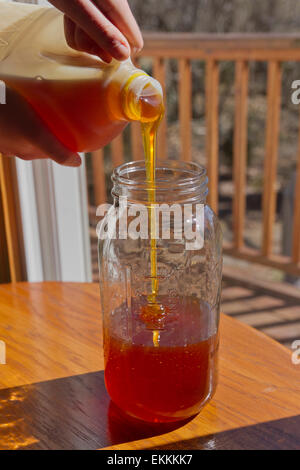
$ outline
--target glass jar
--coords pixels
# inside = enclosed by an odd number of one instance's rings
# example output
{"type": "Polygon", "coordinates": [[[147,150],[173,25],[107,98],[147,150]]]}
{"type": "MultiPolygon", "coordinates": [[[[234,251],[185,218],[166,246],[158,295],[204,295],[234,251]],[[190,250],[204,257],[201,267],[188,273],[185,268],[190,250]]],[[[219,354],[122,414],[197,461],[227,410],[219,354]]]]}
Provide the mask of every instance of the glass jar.
{"type": "Polygon", "coordinates": [[[99,247],[100,286],[103,317],[105,369],[105,383],[112,401],[124,411],[133,417],[152,422],[167,422],[186,419],[198,413],[214,394],[217,381],[218,334],[222,263],[222,236],[218,219],[206,202],[208,180],[205,169],[194,163],[172,161],[158,162],[156,170],[156,184],[151,188],[146,181],[145,162],[125,163],[114,171],[112,192],[114,203],[107,212],[98,231],[99,247]],[[149,215],[155,206],[155,223],[151,224],[149,215]],[[155,205],[149,196],[152,190],[155,194],[155,205]],[[153,285],[155,281],[157,290],[153,301],[153,285]]]}

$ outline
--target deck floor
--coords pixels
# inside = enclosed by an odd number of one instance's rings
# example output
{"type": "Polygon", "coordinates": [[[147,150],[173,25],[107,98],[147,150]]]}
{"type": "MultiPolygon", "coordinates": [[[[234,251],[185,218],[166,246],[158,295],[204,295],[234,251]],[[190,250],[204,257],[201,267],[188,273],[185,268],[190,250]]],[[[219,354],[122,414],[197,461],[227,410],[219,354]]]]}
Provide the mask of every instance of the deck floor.
{"type": "Polygon", "coordinates": [[[233,277],[228,273],[228,269],[224,269],[224,277],[222,293],[222,311],[227,314],[265,333],[287,347],[292,349],[292,345],[295,340],[300,340],[300,289],[284,283],[275,283],[269,282],[259,286],[259,281],[254,282],[245,276],[243,277],[237,274],[233,277]]]}

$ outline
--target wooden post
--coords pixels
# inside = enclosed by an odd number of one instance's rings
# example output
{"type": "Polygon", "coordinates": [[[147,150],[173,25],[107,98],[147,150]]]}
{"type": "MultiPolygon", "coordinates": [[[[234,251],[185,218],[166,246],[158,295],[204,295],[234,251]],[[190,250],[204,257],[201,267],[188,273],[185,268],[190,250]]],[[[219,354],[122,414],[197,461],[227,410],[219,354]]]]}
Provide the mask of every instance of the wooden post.
{"type": "Polygon", "coordinates": [[[237,250],[243,248],[243,233],[245,217],[246,196],[245,192],[246,188],[247,162],[247,109],[248,87],[248,63],[244,61],[239,61],[236,63],[235,76],[235,122],[234,133],[233,162],[234,166],[233,171],[234,184],[233,205],[233,223],[234,245],[237,250]]]}
{"type": "MultiPolygon", "coordinates": [[[[0,185],[2,202],[1,203],[1,208],[3,213],[2,230],[4,224],[6,238],[7,254],[11,282],[17,282],[25,280],[24,257],[22,246],[22,232],[20,223],[18,223],[18,210],[17,185],[15,171],[15,161],[13,157],[7,157],[0,155],[0,185]]],[[[4,266],[4,270],[7,271],[7,266],[4,266]]],[[[4,243],[1,243],[2,251],[4,243]]],[[[6,257],[4,254],[4,260],[6,257]]]]}
{"type": "Polygon", "coordinates": [[[206,64],[206,86],[205,84],[206,92],[206,158],[209,181],[209,189],[208,202],[216,214],[218,211],[218,177],[219,155],[219,117],[218,113],[219,97],[219,68],[218,63],[213,59],[209,59],[206,64]]]}
{"type": "Polygon", "coordinates": [[[268,65],[267,101],[267,121],[265,147],[264,180],[263,207],[263,233],[262,254],[265,256],[270,256],[272,252],[273,230],[273,226],[275,218],[276,206],[276,184],[277,164],[278,150],[279,128],[280,107],[281,99],[281,69],[279,61],[270,61],[268,65]]]}
{"type": "Polygon", "coordinates": [[[140,122],[132,122],[130,123],[131,131],[131,139],[132,159],[135,160],[143,160],[144,158],[143,150],[142,135],[141,126],[140,122]]]}
{"type": "Polygon", "coordinates": [[[123,134],[121,134],[115,138],[111,143],[111,154],[113,165],[114,169],[115,168],[123,163],[124,163],[124,157],[123,138],[123,134]]]}
{"type": "Polygon", "coordinates": [[[0,183],[0,283],[7,283],[11,281],[10,275],[10,271],[8,253],[8,249],[7,244],[5,227],[4,218],[4,212],[2,202],[2,189],[0,183]]]}
{"type": "Polygon", "coordinates": [[[185,161],[191,161],[191,129],[192,107],[191,103],[192,97],[191,70],[191,65],[189,60],[185,59],[179,59],[179,113],[180,129],[181,151],[181,159],[185,161]]]}
{"type": "Polygon", "coordinates": [[[154,58],[153,65],[153,74],[155,78],[159,81],[162,87],[164,95],[165,114],[160,124],[158,135],[157,150],[158,148],[158,159],[164,160],[168,158],[167,145],[167,120],[166,97],[166,73],[165,62],[163,58],[154,58]]]}
{"type": "Polygon", "coordinates": [[[94,192],[95,202],[96,206],[106,202],[107,198],[106,193],[105,170],[104,169],[104,153],[103,149],[98,150],[92,153],[93,180],[94,192]]]}

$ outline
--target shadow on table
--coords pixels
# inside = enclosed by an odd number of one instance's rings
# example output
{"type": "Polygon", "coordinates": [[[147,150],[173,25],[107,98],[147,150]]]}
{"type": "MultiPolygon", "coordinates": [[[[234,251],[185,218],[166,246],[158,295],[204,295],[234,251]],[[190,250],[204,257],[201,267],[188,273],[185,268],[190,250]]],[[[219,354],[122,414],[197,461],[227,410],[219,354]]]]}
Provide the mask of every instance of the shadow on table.
{"type": "MultiPolygon", "coordinates": [[[[175,430],[182,426],[185,422],[160,425],[154,425],[127,418],[110,400],[105,388],[103,371],[69,377],[0,391],[0,450],[21,449],[25,450],[44,449],[96,449],[147,438],[175,430]]],[[[156,450],[224,449],[300,449],[300,416],[292,417],[244,427],[175,443],[154,448],[156,450]]]]}
{"type": "Polygon", "coordinates": [[[144,423],[127,417],[111,402],[105,388],[103,371],[91,373],[43,382],[27,386],[3,390],[0,391],[1,414],[0,422],[6,425],[0,428],[0,449],[21,449],[25,450],[44,449],[95,449],[147,438],[177,429],[187,422],[171,423],[160,425],[144,423]]]}
{"type": "Polygon", "coordinates": [[[240,428],[188,440],[185,440],[168,445],[155,447],[155,450],[240,450],[300,450],[300,415],[292,417],[281,419],[240,428]]]}

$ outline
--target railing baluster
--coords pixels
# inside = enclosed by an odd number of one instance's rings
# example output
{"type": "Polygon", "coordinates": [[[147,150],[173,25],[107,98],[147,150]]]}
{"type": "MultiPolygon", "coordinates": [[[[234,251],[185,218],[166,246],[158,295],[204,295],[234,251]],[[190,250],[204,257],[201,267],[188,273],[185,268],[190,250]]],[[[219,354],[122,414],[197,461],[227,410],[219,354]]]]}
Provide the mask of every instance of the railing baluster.
{"type": "Polygon", "coordinates": [[[93,180],[95,202],[96,206],[106,202],[107,197],[106,194],[106,184],[105,179],[104,160],[103,162],[104,157],[104,153],[103,148],[92,153],[93,180]]]}
{"type": "Polygon", "coordinates": [[[133,122],[130,124],[131,130],[130,128],[131,134],[131,139],[132,159],[135,160],[143,160],[144,158],[143,150],[142,135],[141,124],[138,122],[133,122]]]}
{"type": "Polygon", "coordinates": [[[0,283],[9,283],[11,278],[10,271],[9,261],[8,248],[6,238],[6,229],[4,220],[5,216],[2,202],[1,191],[2,193],[1,186],[1,181],[0,184],[0,267],[1,265],[0,274],[0,283]]]}
{"type": "Polygon", "coordinates": [[[181,159],[185,161],[191,161],[191,127],[192,107],[191,103],[192,97],[191,74],[191,65],[189,59],[179,59],[179,114],[180,128],[181,150],[181,159]]]}
{"type": "MultiPolygon", "coordinates": [[[[25,276],[22,264],[22,251],[19,238],[18,239],[19,234],[17,218],[17,210],[19,203],[17,193],[13,191],[16,186],[16,175],[15,162],[12,157],[6,157],[0,154],[0,192],[1,206],[3,213],[4,220],[2,222],[5,229],[5,235],[6,241],[2,239],[0,242],[3,246],[6,245],[10,275],[10,280],[13,282],[18,282],[24,280],[25,276]]],[[[3,269],[8,268],[4,264],[3,269]]]]}
{"type": "Polygon", "coordinates": [[[298,134],[299,132],[298,143],[298,160],[296,180],[295,185],[294,206],[293,229],[293,234],[292,257],[292,261],[296,264],[300,264],[300,119],[299,121],[299,127],[298,134]]]}
{"type": "Polygon", "coordinates": [[[264,178],[263,209],[263,232],[262,255],[269,257],[272,253],[272,236],[276,207],[276,183],[279,131],[280,104],[281,102],[281,70],[280,63],[276,61],[270,61],[268,65],[267,101],[267,121],[265,147],[264,178]]]}
{"type": "Polygon", "coordinates": [[[124,162],[124,157],[123,138],[123,134],[121,134],[118,136],[112,141],[111,146],[111,158],[112,156],[113,167],[115,168],[120,165],[124,162]]]}
{"type": "Polygon", "coordinates": [[[218,211],[218,181],[219,151],[219,118],[218,114],[219,96],[219,69],[218,62],[213,59],[209,59],[206,64],[206,78],[205,83],[206,105],[206,162],[209,180],[209,189],[208,202],[212,208],[217,213],[218,211]]]}
{"type": "Polygon", "coordinates": [[[243,237],[244,223],[245,219],[246,197],[245,191],[246,187],[247,161],[247,112],[248,90],[248,85],[249,67],[247,62],[243,61],[237,61],[235,68],[235,118],[234,137],[233,160],[234,167],[233,170],[234,188],[233,201],[233,223],[234,243],[235,249],[242,249],[244,242],[243,237]]]}
{"type": "MultiPolygon", "coordinates": [[[[280,62],[291,61],[300,61],[299,35],[271,36],[256,35],[252,37],[223,35],[202,35],[160,34],[146,33],[145,47],[140,57],[152,58],[153,64],[153,74],[164,85],[166,60],[174,59],[179,61],[179,110],[181,149],[181,157],[185,160],[191,159],[191,131],[190,124],[192,115],[191,88],[191,60],[203,60],[206,64],[206,153],[209,182],[209,194],[208,201],[216,213],[218,209],[219,133],[219,64],[220,60],[229,60],[236,63],[236,97],[234,143],[234,166],[233,170],[234,188],[233,214],[234,220],[234,243],[226,247],[226,253],[232,256],[279,269],[294,275],[300,275],[300,128],[299,132],[299,154],[294,211],[292,256],[283,256],[272,253],[272,234],[276,211],[276,182],[281,81],[280,62]],[[268,107],[266,124],[264,173],[263,204],[263,231],[262,248],[258,251],[243,245],[243,237],[245,206],[247,141],[247,102],[248,64],[250,60],[268,62],[268,75],[267,98],[268,107]]],[[[103,172],[103,162],[96,151],[93,156],[95,195],[98,203],[106,200],[105,180],[103,172]]],[[[140,124],[134,122],[131,126],[131,138],[132,158],[144,160],[140,124]]],[[[167,143],[165,123],[162,122],[158,143],[159,157],[167,157],[167,143]]],[[[114,165],[121,163],[120,159],[122,142],[116,140],[112,145],[112,158],[114,165]]],[[[139,58],[134,61],[138,66],[139,58]]]]}
{"type": "MultiPolygon", "coordinates": [[[[158,150],[158,158],[162,159],[167,159],[167,111],[165,114],[160,125],[158,133],[158,142],[157,146],[158,150]]],[[[153,74],[155,78],[159,81],[163,88],[165,107],[166,105],[166,73],[165,62],[163,58],[154,58],[153,63],[153,74]]]]}

